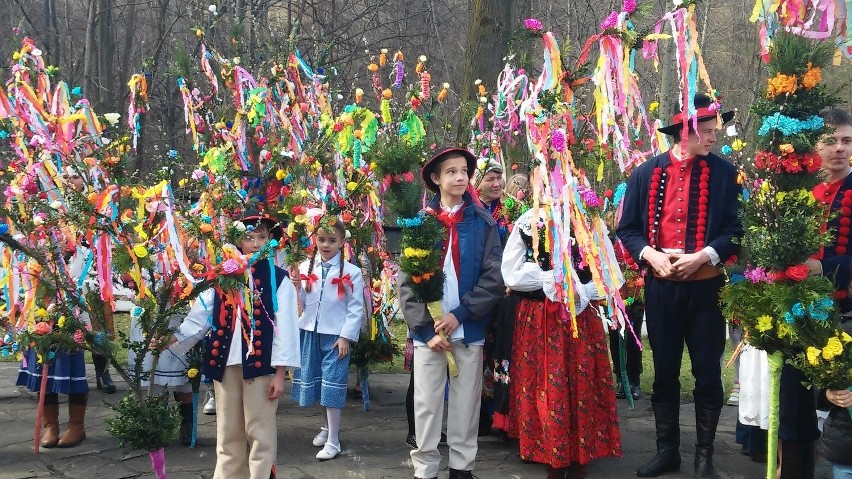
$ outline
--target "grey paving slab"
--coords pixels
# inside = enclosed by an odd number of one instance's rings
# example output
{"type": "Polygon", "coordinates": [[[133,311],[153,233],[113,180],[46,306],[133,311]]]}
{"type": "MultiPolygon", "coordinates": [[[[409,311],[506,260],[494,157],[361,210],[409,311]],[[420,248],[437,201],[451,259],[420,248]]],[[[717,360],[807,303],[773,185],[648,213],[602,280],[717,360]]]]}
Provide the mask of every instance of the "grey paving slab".
{"type": "MultiPolygon", "coordinates": [[[[320,408],[301,409],[288,400],[282,400],[278,413],[278,474],[281,479],[403,479],[412,477],[409,448],[404,442],[407,427],[404,406],[408,375],[371,375],[372,405],[371,411],[364,411],[360,401],[349,401],[343,415],[341,439],[344,452],[336,459],[321,463],[314,457],[318,449],[311,446],[311,440],[321,425],[323,412],[320,408]]],[[[110,479],[153,477],[147,454],[122,451],[104,429],[104,419],[113,413],[104,403],[118,401],[123,393],[107,396],[96,390],[90,394],[87,418],[87,439],[77,448],[44,450],[36,456],[32,450],[36,402],[35,395],[19,392],[14,386],[16,364],[0,363],[0,391],[15,391],[0,397],[0,479],[16,479],[49,477],[73,479],[103,478],[110,479]]],[[[608,458],[593,462],[588,469],[589,479],[625,479],[635,477],[635,469],[650,457],[655,449],[653,418],[648,400],[639,400],[632,411],[620,400],[619,409],[624,455],[620,458],[608,458]]],[[[170,479],[211,479],[215,460],[215,416],[199,415],[199,447],[190,450],[177,444],[166,448],[166,460],[170,479]]],[[[543,466],[521,463],[512,445],[491,437],[482,437],[480,444],[476,475],[481,479],[526,479],[543,478],[545,474],[543,466]]],[[[723,411],[716,443],[716,462],[721,473],[728,479],[760,479],[765,466],[753,462],[741,454],[733,436],[736,408],[726,407],[723,411]]],[[[689,471],[692,462],[691,445],[694,441],[692,404],[683,404],[681,415],[684,467],[682,473],[664,476],[671,479],[691,478],[689,471]]],[[[64,403],[60,408],[60,424],[68,419],[64,403]]],[[[447,448],[442,448],[443,464],[446,469],[447,448]]],[[[446,479],[448,472],[444,468],[440,477],[446,479]]],[[[831,477],[822,472],[820,479],[831,477]]]]}

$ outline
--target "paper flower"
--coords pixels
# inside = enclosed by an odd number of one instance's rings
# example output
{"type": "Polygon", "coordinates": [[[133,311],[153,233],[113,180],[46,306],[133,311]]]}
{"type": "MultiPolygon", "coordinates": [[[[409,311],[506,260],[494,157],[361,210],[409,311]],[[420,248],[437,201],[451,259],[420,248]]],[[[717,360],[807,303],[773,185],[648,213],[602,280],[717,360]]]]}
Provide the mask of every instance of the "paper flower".
{"type": "Polygon", "coordinates": [[[240,263],[233,259],[226,259],[222,264],[221,269],[224,274],[233,274],[241,269],[240,263]]]}
{"type": "Polygon", "coordinates": [[[566,138],[564,130],[560,128],[556,130],[552,133],[551,140],[551,147],[556,151],[560,153],[564,153],[566,146],[566,138]]]}
{"type": "Polygon", "coordinates": [[[47,322],[42,321],[35,324],[34,331],[36,334],[41,335],[49,334],[52,330],[52,326],[47,322]]]}
{"type": "Polygon", "coordinates": [[[843,352],[843,345],[837,337],[833,337],[828,339],[826,346],[822,349],[822,356],[824,359],[829,361],[842,354],[843,352]]]}
{"type": "Polygon", "coordinates": [[[140,244],[133,247],[133,251],[135,255],[139,258],[144,258],[148,256],[148,252],[147,248],[143,245],[140,244]]]}
{"type": "Polygon", "coordinates": [[[802,78],[802,85],[804,88],[809,90],[815,87],[821,80],[821,68],[817,67],[813,67],[809,61],[808,65],[808,69],[802,78]]]}
{"type": "Polygon", "coordinates": [[[765,332],[771,330],[773,327],[772,321],[772,317],[767,315],[762,316],[758,317],[758,321],[756,329],[761,332],[765,332]]]}
{"type": "Polygon", "coordinates": [[[600,30],[606,30],[611,29],[616,27],[618,22],[619,13],[613,10],[604,20],[600,25],[600,30]]]}
{"type": "Polygon", "coordinates": [[[233,221],[233,226],[237,231],[241,232],[245,232],[247,228],[247,226],[241,221],[233,221]]]}
{"type": "Polygon", "coordinates": [[[186,374],[188,378],[193,379],[198,376],[199,370],[196,368],[189,368],[186,374]]]}
{"type": "Polygon", "coordinates": [[[766,93],[768,98],[773,99],[778,96],[784,94],[791,94],[795,93],[798,87],[798,78],[794,75],[785,75],[779,72],[776,76],[768,80],[768,87],[766,93]]]}
{"type": "Polygon", "coordinates": [[[120,114],[118,113],[107,113],[103,115],[105,120],[112,126],[116,126],[117,125],[120,118],[120,114]]]}
{"type": "Polygon", "coordinates": [[[542,23],[537,19],[533,18],[529,18],[524,21],[524,27],[534,33],[542,32],[543,27],[542,23]]]}
{"type": "Polygon", "coordinates": [[[622,6],[622,11],[629,13],[633,13],[636,9],[636,1],[634,0],[624,0],[622,6]]]}

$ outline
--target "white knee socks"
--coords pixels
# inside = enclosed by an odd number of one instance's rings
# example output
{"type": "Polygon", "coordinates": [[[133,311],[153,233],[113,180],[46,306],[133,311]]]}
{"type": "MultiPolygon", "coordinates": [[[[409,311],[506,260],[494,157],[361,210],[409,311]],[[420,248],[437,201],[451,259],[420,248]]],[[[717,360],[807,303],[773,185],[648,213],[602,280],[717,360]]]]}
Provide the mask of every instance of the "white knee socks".
{"type": "Polygon", "coordinates": [[[342,410],[338,408],[326,408],[327,415],[328,437],[327,442],[339,447],[340,446],[339,433],[341,418],[341,414],[342,410]]]}

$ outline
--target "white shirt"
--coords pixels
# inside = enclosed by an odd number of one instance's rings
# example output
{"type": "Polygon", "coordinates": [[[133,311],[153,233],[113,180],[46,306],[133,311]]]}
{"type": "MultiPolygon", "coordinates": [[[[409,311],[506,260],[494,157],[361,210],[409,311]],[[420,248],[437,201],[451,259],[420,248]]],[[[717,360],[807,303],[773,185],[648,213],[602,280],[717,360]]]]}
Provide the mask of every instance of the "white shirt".
{"type": "MultiPolygon", "coordinates": [[[[276,292],[278,309],[274,314],[275,324],[271,355],[271,367],[300,367],[300,351],[297,315],[296,293],[291,281],[282,280],[276,292]]],[[[176,354],[184,354],[210,331],[215,293],[214,289],[208,289],[199,295],[190,311],[174,334],[177,341],[169,349],[176,354]]],[[[243,359],[249,352],[243,350],[242,331],[242,317],[235,319],[235,328],[232,336],[227,366],[243,364],[243,359]]],[[[246,314],[243,310],[240,314],[246,314]]]]}
{"type": "MultiPolygon", "coordinates": [[[[344,284],[343,297],[339,297],[339,285],[334,283],[335,279],[340,277],[340,268],[341,254],[337,253],[327,264],[328,268],[324,278],[323,271],[323,262],[316,260],[314,265],[313,274],[317,277],[309,293],[305,288],[307,281],[303,280],[301,293],[304,307],[299,323],[299,329],[342,337],[353,342],[358,342],[364,314],[365,294],[361,269],[347,261],[343,264],[343,276],[349,275],[350,284],[344,284]]],[[[299,267],[300,275],[309,275],[310,261],[305,261],[299,267]]]]}

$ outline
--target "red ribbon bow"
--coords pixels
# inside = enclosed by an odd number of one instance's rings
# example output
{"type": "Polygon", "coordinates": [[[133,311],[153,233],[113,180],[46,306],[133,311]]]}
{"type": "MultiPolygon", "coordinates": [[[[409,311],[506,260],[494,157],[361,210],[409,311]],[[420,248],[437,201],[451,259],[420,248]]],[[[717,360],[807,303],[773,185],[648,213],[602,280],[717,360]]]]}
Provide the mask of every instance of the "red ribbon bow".
{"type": "Polygon", "coordinates": [[[352,282],[349,274],[346,274],[340,277],[332,279],[332,284],[338,285],[338,298],[341,299],[345,296],[345,289],[348,285],[351,289],[354,286],[352,282]]]}
{"type": "MultiPolygon", "coordinates": [[[[451,240],[452,256],[457,278],[460,273],[460,252],[457,226],[463,218],[463,208],[454,213],[447,211],[443,211],[437,215],[437,219],[445,226],[447,235],[451,240]]],[[[443,247],[443,259],[445,260],[448,244],[443,247]]],[[[443,260],[441,266],[443,269],[443,260]]]]}
{"type": "Polygon", "coordinates": [[[301,280],[302,280],[306,282],[308,288],[311,288],[314,282],[318,281],[318,277],[313,273],[309,274],[311,275],[300,274],[301,280]]]}

